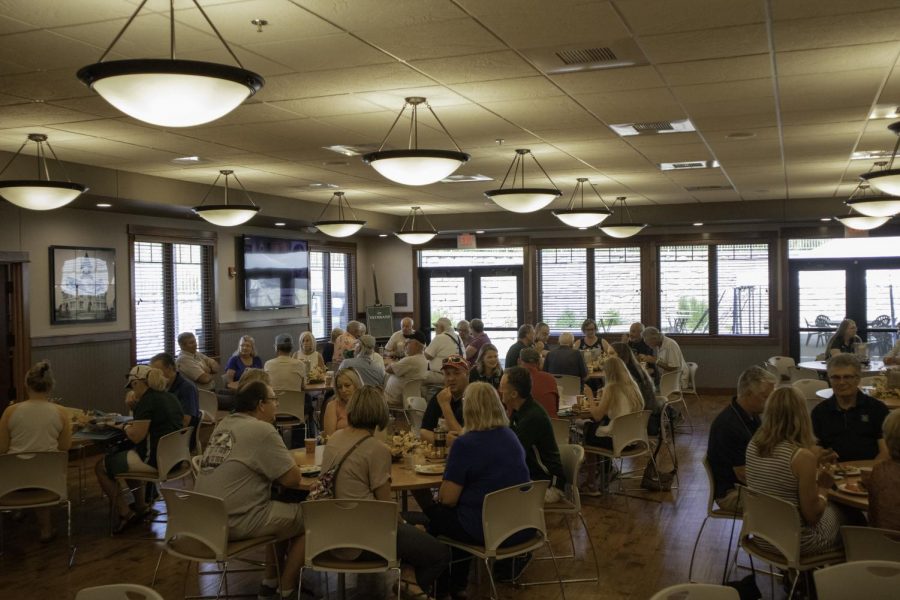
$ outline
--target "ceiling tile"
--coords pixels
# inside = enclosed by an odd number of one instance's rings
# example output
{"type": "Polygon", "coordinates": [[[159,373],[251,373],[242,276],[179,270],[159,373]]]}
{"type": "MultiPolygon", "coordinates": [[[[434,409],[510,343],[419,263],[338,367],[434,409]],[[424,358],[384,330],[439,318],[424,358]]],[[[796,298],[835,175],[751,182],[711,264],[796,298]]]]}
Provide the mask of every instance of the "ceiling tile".
{"type": "Polygon", "coordinates": [[[820,16],[775,22],[773,28],[775,50],[779,52],[795,50],[823,48],[896,41],[900,40],[900,8],[867,12],[855,12],[839,15],[820,16]]]}
{"type": "Polygon", "coordinates": [[[651,62],[659,64],[688,61],[744,56],[764,53],[768,51],[767,35],[763,24],[732,27],[726,27],[697,32],[676,33],[641,37],[640,45],[651,62]]]}
{"type": "Polygon", "coordinates": [[[644,0],[640,2],[616,2],[616,6],[622,14],[629,28],[638,36],[704,30],[715,28],[758,23],[764,22],[764,7],[762,3],[742,0],[681,0],[677,3],[666,0],[644,0]]]}
{"type": "Polygon", "coordinates": [[[520,78],[537,74],[537,70],[518,54],[511,51],[500,51],[479,54],[474,56],[452,57],[409,61],[411,66],[440,82],[444,84],[454,84],[520,78]]]}
{"type": "Polygon", "coordinates": [[[404,61],[455,56],[462,56],[506,49],[502,43],[472,19],[465,18],[424,23],[413,27],[404,26],[354,29],[354,33],[367,42],[387,51],[404,61]]]}
{"type": "Polygon", "coordinates": [[[659,70],[668,85],[686,85],[760,79],[773,76],[768,53],[726,58],[679,62],[658,65],[659,70]]]}

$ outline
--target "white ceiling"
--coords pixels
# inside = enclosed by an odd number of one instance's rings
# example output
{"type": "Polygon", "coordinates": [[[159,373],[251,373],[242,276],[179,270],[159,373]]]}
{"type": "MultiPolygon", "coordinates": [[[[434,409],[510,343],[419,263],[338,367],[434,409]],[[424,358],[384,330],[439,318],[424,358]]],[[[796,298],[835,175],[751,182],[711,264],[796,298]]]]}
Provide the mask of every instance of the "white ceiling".
{"type": "MultiPolygon", "coordinates": [[[[267,78],[263,90],[220,121],[194,128],[163,130],[123,116],[75,79],[77,68],[96,61],[137,5],[137,0],[0,0],[0,151],[14,152],[30,132],[46,132],[59,155],[66,161],[198,183],[211,183],[220,168],[233,168],[251,191],[324,203],[332,192],[308,187],[314,183],[339,185],[354,207],[402,216],[414,203],[432,214],[502,210],[482,197],[483,190],[498,187],[518,147],[530,148],[565,195],[554,206],[564,206],[578,176],[590,178],[608,200],[624,194],[634,206],[846,197],[873,161],[850,161],[852,151],[889,150],[897,139],[885,128],[893,119],[868,119],[875,106],[900,107],[900,10],[897,0],[489,0],[205,0],[201,3],[243,64],[267,78]],[[471,160],[458,173],[488,175],[496,181],[403,187],[385,180],[363,162],[325,150],[322,146],[379,144],[407,96],[425,96],[471,160]],[[548,75],[537,65],[546,50],[616,46],[629,41],[646,60],[637,66],[548,75]],[[696,124],[697,132],[619,138],[609,124],[687,119],[696,124]],[[718,159],[722,168],[662,173],[656,163],[718,159]],[[193,168],[178,166],[171,159],[195,154],[209,161],[193,168]],[[269,23],[260,34],[250,20],[264,17],[269,23]],[[692,190],[699,186],[729,186],[714,191],[692,190]]],[[[110,59],[164,57],[168,51],[167,1],[151,0],[112,51],[110,59]]],[[[176,0],[177,57],[222,62],[231,60],[190,0],[176,0]]],[[[420,116],[420,145],[446,147],[451,145],[427,113],[420,116]]],[[[387,147],[402,147],[406,132],[398,130],[387,147]]],[[[529,167],[529,183],[540,184],[539,169],[529,167]]]]}

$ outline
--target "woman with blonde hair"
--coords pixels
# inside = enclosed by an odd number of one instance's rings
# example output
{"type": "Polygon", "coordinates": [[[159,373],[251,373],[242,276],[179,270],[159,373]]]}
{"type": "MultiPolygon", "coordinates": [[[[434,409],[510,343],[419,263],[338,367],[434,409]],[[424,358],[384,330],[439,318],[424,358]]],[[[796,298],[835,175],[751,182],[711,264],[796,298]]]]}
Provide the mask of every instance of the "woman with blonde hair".
{"type": "MultiPolygon", "coordinates": [[[[69,415],[64,408],[49,401],[55,382],[49,362],[45,360],[37,363],[29,369],[25,379],[28,399],[11,405],[4,410],[0,424],[0,454],[67,451],[71,445],[71,423],[69,415]]],[[[40,530],[40,542],[45,543],[56,537],[51,525],[49,508],[42,508],[35,511],[40,530]]]]}
{"type": "Polygon", "coordinates": [[[249,368],[262,369],[263,364],[260,358],[257,354],[254,338],[248,335],[245,335],[240,338],[237,350],[233,354],[226,365],[224,376],[227,388],[235,390],[238,388],[241,377],[245,369],[249,368]]]}
{"type": "Polygon", "coordinates": [[[900,531],[900,410],[893,410],[883,422],[883,430],[884,438],[889,454],[889,459],[876,463],[865,485],[869,493],[869,521],[871,526],[886,529],[900,531]]]}
{"type": "MultiPolygon", "coordinates": [[[[183,424],[183,415],[180,401],[172,394],[167,392],[167,382],[161,370],[144,365],[137,365],[131,369],[127,377],[126,387],[133,393],[135,403],[132,409],[134,419],[130,422],[115,426],[123,431],[128,440],[135,444],[134,448],[109,455],[97,462],[95,470],[101,488],[115,503],[119,520],[113,531],[120,532],[126,528],[141,521],[149,513],[142,491],[134,495],[134,511],[127,505],[124,495],[120,494],[115,476],[129,472],[156,472],[156,454],[158,441],[164,436],[181,429],[183,424]]],[[[130,482],[130,487],[137,487],[130,482]]]]}
{"type": "MultiPolygon", "coordinates": [[[[482,525],[482,510],[485,495],[504,488],[528,482],[530,478],[523,449],[516,435],[509,427],[506,412],[495,389],[486,382],[471,383],[466,389],[463,410],[465,427],[461,435],[452,443],[438,497],[438,503],[423,508],[429,518],[428,532],[435,536],[442,535],[464,542],[480,544],[484,542],[484,533],[482,525]]],[[[460,597],[467,587],[470,555],[453,550],[454,565],[450,574],[444,572],[439,581],[439,591],[449,591],[452,597],[460,597]]],[[[504,545],[519,543],[529,532],[511,537],[504,545]]]]}
{"type": "Polygon", "coordinates": [[[348,426],[348,404],[354,395],[363,385],[359,374],[352,368],[338,370],[334,377],[334,395],[327,403],[324,410],[323,423],[323,431],[328,438],[338,430],[348,426]]]}
{"type": "Polygon", "coordinates": [[[819,469],[819,453],[816,449],[811,420],[805,399],[792,387],[782,387],[774,391],[767,399],[761,425],[752,438],[746,450],[746,479],[749,488],[777,497],[796,506],[802,519],[801,536],[801,554],[819,553],[839,548],[841,544],[839,528],[843,523],[843,516],[834,505],[828,502],[826,495],[834,481],[827,469],[819,469]]]}
{"type": "Polygon", "coordinates": [[[497,347],[493,344],[487,343],[480,348],[474,367],[469,374],[469,379],[470,383],[479,382],[486,382],[496,389],[499,389],[499,384],[502,377],[503,371],[499,363],[499,356],[497,347]]]}
{"type": "Polygon", "coordinates": [[[835,333],[829,340],[826,346],[826,358],[843,353],[854,353],[856,349],[857,344],[861,344],[862,340],[857,336],[857,324],[851,319],[844,319],[839,325],[835,333]]]}
{"type": "Polygon", "coordinates": [[[299,350],[293,354],[293,358],[306,362],[308,374],[313,368],[317,368],[324,372],[325,370],[325,362],[323,356],[316,349],[316,340],[313,334],[309,331],[304,331],[299,337],[299,350]]]}

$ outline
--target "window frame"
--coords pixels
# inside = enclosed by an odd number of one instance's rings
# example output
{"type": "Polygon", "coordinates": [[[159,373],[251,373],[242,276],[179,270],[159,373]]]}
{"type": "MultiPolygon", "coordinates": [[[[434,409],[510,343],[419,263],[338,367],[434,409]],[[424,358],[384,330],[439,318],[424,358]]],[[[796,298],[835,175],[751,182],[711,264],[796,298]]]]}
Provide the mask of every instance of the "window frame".
{"type": "MultiPolygon", "coordinates": [[[[345,300],[347,311],[347,321],[355,320],[357,316],[357,254],[355,245],[325,242],[309,240],[309,253],[317,252],[324,254],[323,265],[323,288],[324,304],[322,308],[323,312],[323,337],[316,337],[318,342],[326,342],[330,340],[330,333],[333,328],[332,313],[333,300],[332,293],[331,254],[347,254],[347,264],[345,268],[346,283],[345,300]]],[[[309,329],[312,333],[314,319],[312,301],[312,276],[310,273],[310,296],[309,329]]],[[[312,266],[312,257],[310,257],[310,266],[312,266]]]]}

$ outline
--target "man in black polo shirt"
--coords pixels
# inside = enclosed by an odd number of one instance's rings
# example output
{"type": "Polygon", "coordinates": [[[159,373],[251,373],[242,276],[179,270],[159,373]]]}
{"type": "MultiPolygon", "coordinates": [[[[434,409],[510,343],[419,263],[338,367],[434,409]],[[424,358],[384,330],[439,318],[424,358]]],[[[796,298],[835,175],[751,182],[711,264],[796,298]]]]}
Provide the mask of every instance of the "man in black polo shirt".
{"type": "Polygon", "coordinates": [[[883,438],[882,425],[889,411],[884,403],[863,393],[859,388],[861,365],[853,354],[838,354],[828,361],[827,374],[833,390],[833,396],[817,405],[811,413],[814,432],[820,446],[833,450],[840,461],[883,459],[888,458],[887,446],[883,438]]]}
{"type": "MultiPolygon", "coordinates": [[[[168,384],[167,391],[176,396],[182,408],[185,426],[192,426],[196,429],[200,423],[199,395],[196,385],[176,370],[176,360],[171,354],[164,352],[155,355],[151,360],[148,366],[161,370],[168,384]]],[[[191,436],[190,447],[194,448],[196,441],[196,436],[191,436]]]]}
{"type": "Polygon", "coordinates": [[[714,497],[719,508],[733,512],[743,512],[736,484],[746,484],[745,473],[745,453],[750,440],[761,424],[760,417],[764,410],[766,401],[777,383],[776,378],[766,370],[758,366],[751,366],[740,375],[737,386],[737,395],[731,402],[715,419],[710,427],[707,456],[713,476],[714,486],[714,497]]]}
{"type": "Polygon", "coordinates": [[[428,402],[423,417],[420,430],[420,438],[431,443],[434,439],[434,430],[437,426],[440,418],[444,419],[448,433],[453,437],[462,433],[463,423],[463,395],[468,384],[469,365],[467,360],[459,354],[453,354],[443,359],[441,370],[443,375],[444,387],[428,402]]]}
{"type": "Polygon", "coordinates": [[[530,371],[523,367],[512,367],[505,370],[499,386],[502,401],[507,410],[511,412],[510,426],[517,436],[525,451],[526,460],[532,480],[551,480],[551,486],[546,492],[545,503],[555,503],[563,498],[566,481],[563,470],[558,446],[556,442],[549,416],[545,408],[533,399],[531,394],[532,384],[530,371]]]}

